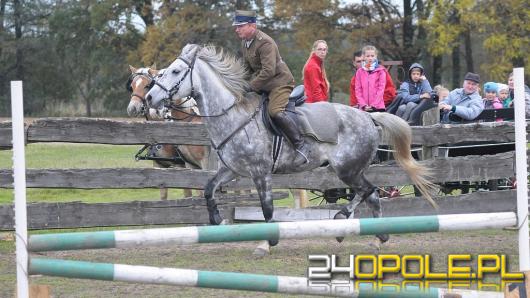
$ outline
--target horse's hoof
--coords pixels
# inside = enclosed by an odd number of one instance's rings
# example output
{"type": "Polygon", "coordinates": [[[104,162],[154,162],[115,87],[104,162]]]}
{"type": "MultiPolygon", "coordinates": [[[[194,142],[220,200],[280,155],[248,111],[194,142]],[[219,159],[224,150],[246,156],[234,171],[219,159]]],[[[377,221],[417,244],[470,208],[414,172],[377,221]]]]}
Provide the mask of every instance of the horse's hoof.
{"type": "Polygon", "coordinates": [[[223,219],[220,215],[218,210],[216,210],[212,213],[210,213],[209,218],[210,224],[213,225],[218,225],[222,224],[223,220],[223,219]]]}
{"type": "MultiPolygon", "coordinates": [[[[342,212],[344,211],[339,211],[339,212],[335,214],[334,219],[347,219],[348,217],[347,215],[342,212]]],[[[344,238],[345,237],[336,237],[337,242],[341,243],[342,241],[343,243],[344,238]]]]}
{"type": "Polygon", "coordinates": [[[272,240],[268,240],[269,245],[272,246],[276,246],[279,242],[279,240],[278,239],[274,239],[272,240]]]}
{"type": "Polygon", "coordinates": [[[382,244],[388,241],[389,239],[389,235],[387,234],[379,234],[381,235],[376,235],[376,237],[380,240],[382,244]]]}

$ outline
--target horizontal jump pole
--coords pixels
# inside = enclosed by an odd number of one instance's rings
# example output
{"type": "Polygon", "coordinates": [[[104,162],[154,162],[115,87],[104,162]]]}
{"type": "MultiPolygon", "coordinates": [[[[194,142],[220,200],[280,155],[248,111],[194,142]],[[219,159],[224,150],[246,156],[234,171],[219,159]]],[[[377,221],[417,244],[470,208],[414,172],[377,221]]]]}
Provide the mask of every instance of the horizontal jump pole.
{"type": "Polygon", "coordinates": [[[203,271],[188,269],[166,268],[126,265],[106,263],[96,263],[55,259],[31,258],[29,264],[29,275],[42,275],[62,277],[114,281],[118,281],[191,287],[237,290],[295,294],[315,295],[339,297],[422,297],[436,298],[443,297],[449,293],[458,293],[460,297],[466,298],[470,297],[499,298],[504,296],[499,292],[481,292],[465,290],[450,290],[431,288],[423,290],[418,287],[407,287],[400,292],[392,291],[375,292],[371,285],[359,283],[359,288],[329,287],[318,285],[311,285],[307,278],[243,273],[207,271],[203,271]]]}
{"type": "Polygon", "coordinates": [[[483,213],[398,217],[333,220],[320,220],[293,222],[265,223],[212,226],[201,226],[168,228],[107,231],[32,235],[29,239],[28,250],[33,252],[84,249],[118,248],[142,246],[150,246],[184,244],[248,241],[290,239],[303,239],[325,237],[345,237],[353,235],[399,234],[404,233],[419,233],[458,230],[472,230],[492,228],[502,228],[516,225],[517,220],[516,215],[513,211],[501,213],[483,213]]]}

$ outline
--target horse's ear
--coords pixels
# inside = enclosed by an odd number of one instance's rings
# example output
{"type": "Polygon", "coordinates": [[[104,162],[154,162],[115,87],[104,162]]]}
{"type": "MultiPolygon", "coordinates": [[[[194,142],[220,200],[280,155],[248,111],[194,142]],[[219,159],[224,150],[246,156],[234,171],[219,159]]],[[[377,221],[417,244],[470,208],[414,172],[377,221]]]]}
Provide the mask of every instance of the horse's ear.
{"type": "Polygon", "coordinates": [[[150,68],[154,70],[156,70],[157,69],[156,64],[156,62],[152,64],[150,68]]]}
{"type": "Polygon", "coordinates": [[[131,72],[131,73],[135,73],[137,70],[136,68],[130,65],[129,64],[129,68],[131,72]]]}
{"type": "Polygon", "coordinates": [[[159,72],[160,71],[153,68],[149,68],[148,71],[149,75],[153,76],[157,76],[159,72]]]}

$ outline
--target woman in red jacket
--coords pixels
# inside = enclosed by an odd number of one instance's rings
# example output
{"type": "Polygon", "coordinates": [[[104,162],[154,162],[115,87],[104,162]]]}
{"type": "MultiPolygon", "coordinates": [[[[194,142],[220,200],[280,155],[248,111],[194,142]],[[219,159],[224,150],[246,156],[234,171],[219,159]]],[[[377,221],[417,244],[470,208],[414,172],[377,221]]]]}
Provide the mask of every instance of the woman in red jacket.
{"type": "Polygon", "coordinates": [[[329,83],[325,72],[324,61],[328,50],[327,43],[323,40],[318,40],[314,42],[311,53],[303,69],[303,77],[305,92],[307,97],[306,102],[310,103],[322,101],[328,101],[329,83]]]}

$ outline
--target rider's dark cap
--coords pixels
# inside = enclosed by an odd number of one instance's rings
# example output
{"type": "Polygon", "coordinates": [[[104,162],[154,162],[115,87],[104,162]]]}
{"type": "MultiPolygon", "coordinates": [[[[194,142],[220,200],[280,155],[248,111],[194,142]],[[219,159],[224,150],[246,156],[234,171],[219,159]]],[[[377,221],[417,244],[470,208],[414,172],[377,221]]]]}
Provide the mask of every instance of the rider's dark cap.
{"type": "Polygon", "coordinates": [[[469,72],[465,75],[464,80],[474,81],[472,82],[480,83],[480,78],[479,74],[474,73],[470,72],[469,72]]]}
{"type": "Polygon", "coordinates": [[[232,26],[237,26],[246,24],[251,23],[256,23],[256,18],[257,16],[255,11],[236,10],[232,26]]]}

